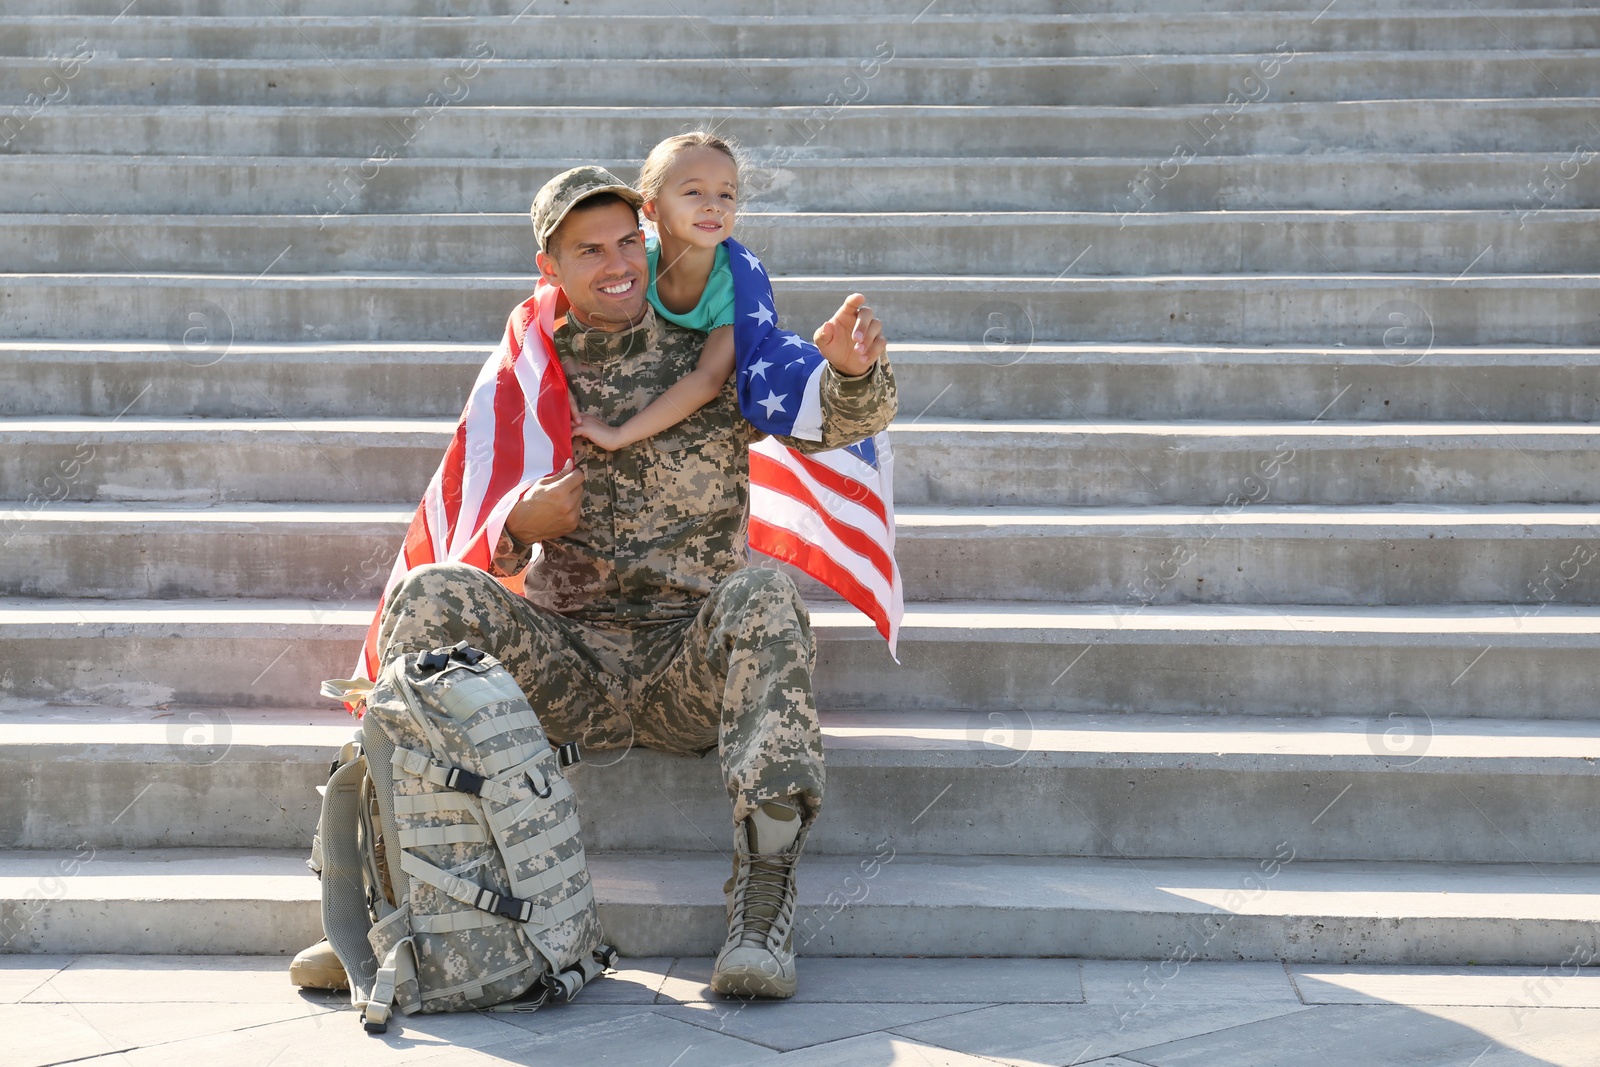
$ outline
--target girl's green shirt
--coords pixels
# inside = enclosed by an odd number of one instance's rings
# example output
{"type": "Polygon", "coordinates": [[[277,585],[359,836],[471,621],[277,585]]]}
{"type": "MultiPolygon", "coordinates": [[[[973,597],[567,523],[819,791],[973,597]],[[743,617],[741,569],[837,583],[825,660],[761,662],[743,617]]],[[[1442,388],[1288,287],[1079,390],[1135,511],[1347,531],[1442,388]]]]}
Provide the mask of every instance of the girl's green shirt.
{"type": "Polygon", "coordinates": [[[726,245],[719,245],[716,250],[714,265],[700,300],[692,310],[683,314],[674,313],[664,307],[657,293],[657,280],[660,249],[658,238],[649,238],[646,245],[649,271],[648,299],[658,315],[682,327],[704,332],[732,324],[735,318],[733,281],[726,245]]]}

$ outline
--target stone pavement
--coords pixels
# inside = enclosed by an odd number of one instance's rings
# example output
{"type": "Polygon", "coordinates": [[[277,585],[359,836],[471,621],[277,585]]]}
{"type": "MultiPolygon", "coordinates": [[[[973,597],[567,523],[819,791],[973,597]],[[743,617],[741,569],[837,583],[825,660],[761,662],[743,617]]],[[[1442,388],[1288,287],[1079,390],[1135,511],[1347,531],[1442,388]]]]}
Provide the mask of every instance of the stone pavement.
{"type": "Polygon", "coordinates": [[[382,1037],[366,1036],[340,994],[302,994],[287,984],[285,957],[0,956],[0,1010],[9,1067],[64,1063],[279,1067],[307,1064],[600,1065],[679,1067],[734,1064],[837,1065],[1095,1064],[1110,1067],[1326,1065],[1330,1067],[1510,1067],[1515,1064],[1589,1067],[1600,1062],[1600,973],[1552,968],[1419,968],[1261,963],[1160,963],[1059,959],[803,959],[801,994],[788,1003],[743,1003],[710,995],[708,959],[634,958],[584,992],[577,1003],[528,1014],[423,1016],[401,1021],[382,1037]]]}

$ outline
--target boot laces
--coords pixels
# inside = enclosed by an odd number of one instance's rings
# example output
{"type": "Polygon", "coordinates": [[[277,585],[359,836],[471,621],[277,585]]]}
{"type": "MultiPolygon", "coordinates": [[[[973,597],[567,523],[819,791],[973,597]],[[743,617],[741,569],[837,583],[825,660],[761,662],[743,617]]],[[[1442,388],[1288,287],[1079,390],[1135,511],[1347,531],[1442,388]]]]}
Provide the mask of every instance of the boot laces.
{"type": "Polygon", "coordinates": [[[752,853],[744,857],[734,886],[734,904],[729,923],[729,939],[744,944],[764,944],[774,952],[785,945],[791,930],[795,905],[795,868],[798,857],[795,851],[782,853],[752,853]]]}

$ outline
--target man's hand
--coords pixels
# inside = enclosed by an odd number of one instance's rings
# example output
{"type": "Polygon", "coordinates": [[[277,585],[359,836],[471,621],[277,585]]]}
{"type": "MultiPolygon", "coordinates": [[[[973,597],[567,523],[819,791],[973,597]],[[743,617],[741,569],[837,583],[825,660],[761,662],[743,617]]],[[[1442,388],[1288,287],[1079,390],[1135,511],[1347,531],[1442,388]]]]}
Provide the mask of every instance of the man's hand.
{"type": "Polygon", "coordinates": [[[507,516],[505,528],[517,540],[525,544],[531,544],[563,536],[575,531],[580,521],[583,484],[583,474],[570,459],[560,471],[540,479],[526,491],[507,516]]]}
{"type": "Polygon", "coordinates": [[[883,355],[886,349],[881,323],[867,305],[864,295],[857,293],[850,295],[838,311],[815,331],[813,340],[821,353],[840,375],[856,377],[867,372],[883,355]]]}

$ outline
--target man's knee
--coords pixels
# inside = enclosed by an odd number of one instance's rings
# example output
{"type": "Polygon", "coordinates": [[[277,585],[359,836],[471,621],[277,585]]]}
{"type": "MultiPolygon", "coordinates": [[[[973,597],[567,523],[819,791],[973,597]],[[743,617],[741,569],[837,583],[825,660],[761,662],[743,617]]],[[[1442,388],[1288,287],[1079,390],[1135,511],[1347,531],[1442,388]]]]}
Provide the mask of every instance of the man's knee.
{"type": "Polygon", "coordinates": [[[718,587],[715,595],[714,644],[728,653],[739,647],[748,650],[767,649],[763,656],[772,661],[774,669],[791,662],[809,670],[815,666],[815,650],[808,611],[795,583],[786,573],[768,568],[750,567],[735,572],[718,587]]]}
{"type": "Polygon", "coordinates": [[[749,567],[735,572],[719,586],[717,592],[719,613],[726,618],[748,619],[752,622],[766,622],[780,629],[793,629],[809,635],[809,616],[798,588],[788,574],[771,568],[749,567]]]}
{"type": "Polygon", "coordinates": [[[722,583],[718,590],[719,595],[745,602],[767,599],[803,603],[796,585],[792,578],[785,572],[768,567],[746,567],[735,572],[722,583]]]}
{"type": "Polygon", "coordinates": [[[398,582],[387,598],[380,627],[384,642],[381,652],[385,658],[399,651],[411,651],[470,637],[471,633],[500,615],[505,591],[498,581],[485,572],[466,564],[450,562],[424,565],[411,571],[398,582]]]}
{"type": "Polygon", "coordinates": [[[461,604],[464,608],[468,600],[482,597],[484,587],[499,583],[485,572],[468,564],[457,562],[444,562],[423,565],[408,572],[395,586],[388,597],[387,610],[394,611],[400,605],[418,601],[438,601],[461,604]]]}

